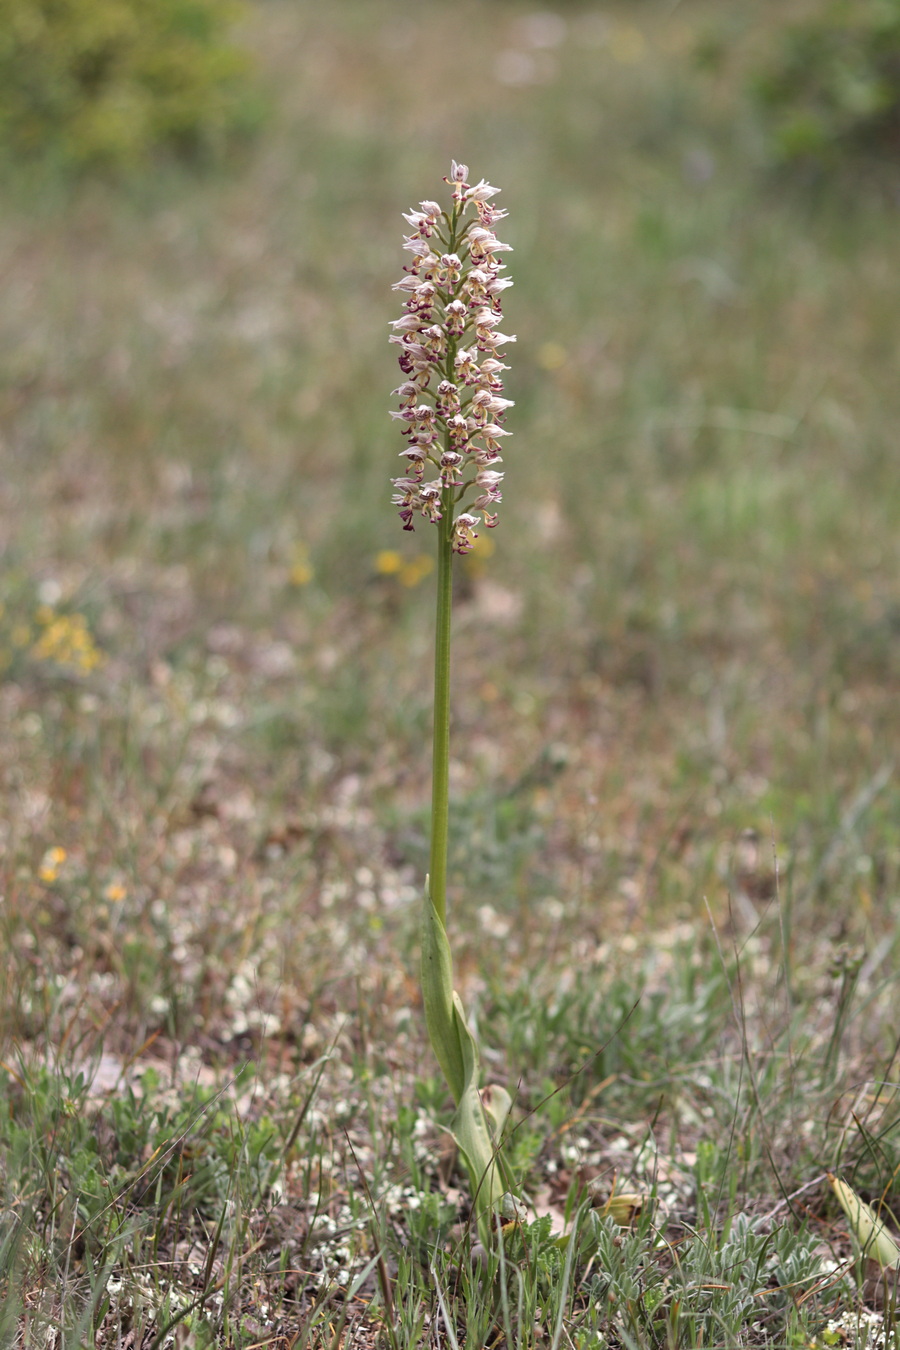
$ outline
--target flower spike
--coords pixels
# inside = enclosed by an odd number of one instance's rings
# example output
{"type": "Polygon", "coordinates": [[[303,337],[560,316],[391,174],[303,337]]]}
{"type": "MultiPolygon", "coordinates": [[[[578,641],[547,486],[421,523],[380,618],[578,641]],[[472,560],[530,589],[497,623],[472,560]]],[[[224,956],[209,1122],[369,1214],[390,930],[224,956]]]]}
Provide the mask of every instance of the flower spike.
{"type": "Polygon", "coordinates": [[[497,330],[502,320],[501,296],[513,281],[500,275],[506,266],[497,257],[511,247],[497,239],[491,226],[508,214],[489,203],[499,190],[483,180],[470,186],[468,166],[452,161],[447,183],[452,187],[453,206],[447,211],[429,199],[403,215],[413,231],[404,239],[404,249],[411,257],[394,289],[404,294],[403,315],[392,323],[390,342],[398,346],[403,381],[394,392],[401,401],[400,410],[391,412],[410,445],[402,454],[409,466],[405,476],[392,480],[404,530],[413,530],[416,514],[437,525],[451,511],[453,550],[464,554],[473,547],[480,513],[488,529],[497,523],[497,514],[487,509],[500,501],[498,485],[503,476],[485,467],[499,460],[498,438],[510,435],[501,424],[512,401],[504,398],[500,372],[506,370],[499,348],[516,339],[497,330]],[[464,476],[468,463],[477,469],[475,476],[464,476]],[[474,490],[469,512],[463,500],[474,490]]]}

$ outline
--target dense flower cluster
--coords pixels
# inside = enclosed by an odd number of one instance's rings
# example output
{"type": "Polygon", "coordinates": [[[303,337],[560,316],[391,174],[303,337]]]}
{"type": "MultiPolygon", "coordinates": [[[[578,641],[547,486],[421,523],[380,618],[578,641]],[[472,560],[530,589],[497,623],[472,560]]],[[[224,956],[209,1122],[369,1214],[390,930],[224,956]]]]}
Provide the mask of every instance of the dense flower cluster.
{"type": "Polygon", "coordinates": [[[399,364],[405,379],[395,391],[402,406],[390,415],[402,423],[408,446],[401,454],[407,464],[405,475],[393,480],[394,498],[405,530],[412,530],[416,512],[435,523],[464,504],[462,499],[473,492],[470,508],[452,516],[452,550],[464,554],[473,548],[480,511],[486,527],[494,527],[498,517],[491,508],[501,500],[500,440],[510,434],[502,425],[510,400],[503,398],[501,346],[516,339],[497,330],[502,319],[501,294],[513,281],[499,275],[505,268],[496,255],[512,249],[497,239],[491,227],[509,213],[489,204],[499,190],[484,181],[470,187],[467,166],[453,161],[448,183],[453,187],[453,208],[448,212],[432,201],[420,202],[420,208],[403,215],[413,229],[403,246],[412,256],[403,279],[392,288],[406,294],[403,317],[395,321],[390,341],[400,347],[399,364]],[[426,481],[426,465],[439,475],[426,481]]]}

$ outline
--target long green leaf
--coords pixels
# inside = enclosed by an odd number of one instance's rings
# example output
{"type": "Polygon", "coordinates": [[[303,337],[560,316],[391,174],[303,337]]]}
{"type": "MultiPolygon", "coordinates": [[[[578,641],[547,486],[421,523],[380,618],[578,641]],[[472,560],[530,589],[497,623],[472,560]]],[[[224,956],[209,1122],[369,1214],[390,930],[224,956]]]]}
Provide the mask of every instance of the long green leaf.
{"type": "Polygon", "coordinates": [[[479,1066],[476,1041],[466,1021],[461,1001],[452,986],[452,961],[446,931],[432,901],[429,882],[426,878],[423,912],[422,954],[422,984],[426,1024],[432,1046],[457,1104],[450,1131],[462,1155],[469,1174],[482,1242],[490,1241],[492,1211],[505,1190],[497,1157],[502,1129],[511,1104],[509,1096],[503,1088],[493,1087],[491,1095],[490,1112],[486,1111],[478,1088],[479,1066]]]}
{"type": "Polygon", "coordinates": [[[467,1023],[458,995],[454,994],[454,1019],[465,1068],[464,1090],[458,1103],[451,1127],[451,1132],[467,1164],[481,1239],[486,1246],[490,1240],[492,1214],[505,1189],[496,1155],[498,1144],[495,1148],[478,1087],[478,1069],[477,1046],[467,1023]]]}
{"type": "Polygon", "coordinates": [[[444,925],[436,911],[431,897],[430,880],[426,877],[424,901],[421,951],[422,985],[426,1025],[432,1047],[449,1085],[456,1104],[460,1102],[465,1086],[465,1072],[460,1041],[454,1018],[451,953],[444,925]]]}

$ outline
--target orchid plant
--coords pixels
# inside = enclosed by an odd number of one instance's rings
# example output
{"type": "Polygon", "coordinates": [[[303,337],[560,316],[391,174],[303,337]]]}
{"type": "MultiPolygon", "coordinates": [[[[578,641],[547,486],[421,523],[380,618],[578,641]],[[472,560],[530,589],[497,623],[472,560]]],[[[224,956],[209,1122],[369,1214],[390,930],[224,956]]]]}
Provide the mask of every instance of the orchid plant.
{"type": "Polygon", "coordinates": [[[406,462],[406,472],[392,481],[404,530],[412,531],[417,514],[437,528],[437,584],[430,865],[424,891],[421,978],[426,1023],[430,1041],[456,1103],[451,1130],[468,1170],[480,1236],[486,1245],[507,1189],[499,1143],[511,1103],[508,1092],[496,1086],[479,1091],[478,1048],[453,985],[446,907],[449,804],[450,668],[453,558],[472,550],[480,527],[494,528],[501,495],[501,439],[511,434],[501,425],[511,401],[503,397],[501,348],[516,339],[500,332],[502,292],[512,284],[498,255],[512,250],[497,238],[492,227],[508,214],[491,203],[498,190],[483,180],[470,186],[468,166],[453,161],[448,182],[453,191],[449,210],[430,200],[403,216],[412,228],[403,245],[411,257],[394,289],[404,294],[403,316],[394,322],[390,341],[398,346],[403,381],[395,391],[401,407],[390,415],[400,423],[408,445],[400,454],[406,462]]]}

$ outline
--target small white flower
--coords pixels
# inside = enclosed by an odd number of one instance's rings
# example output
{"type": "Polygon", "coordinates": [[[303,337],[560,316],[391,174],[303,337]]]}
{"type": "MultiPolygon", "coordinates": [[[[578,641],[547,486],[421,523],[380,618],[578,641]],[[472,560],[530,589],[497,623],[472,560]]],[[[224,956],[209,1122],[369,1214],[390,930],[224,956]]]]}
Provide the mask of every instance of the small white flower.
{"type": "Polygon", "coordinates": [[[417,316],[411,314],[406,315],[399,319],[391,321],[391,327],[402,332],[405,331],[420,331],[421,324],[417,316]]]}
{"type": "Polygon", "coordinates": [[[491,230],[479,226],[471,228],[468,237],[472,258],[484,258],[499,252],[511,252],[513,247],[498,240],[491,230]]]}
{"type": "Polygon", "coordinates": [[[466,194],[467,200],[478,202],[483,202],[496,195],[500,190],[488,184],[485,180],[481,180],[477,185],[469,188],[466,194]]]}
{"type": "Polygon", "coordinates": [[[468,513],[462,513],[455,520],[453,524],[453,538],[452,545],[454,552],[464,554],[470,551],[474,546],[474,541],[478,537],[474,527],[478,524],[478,518],[468,513]]]}

